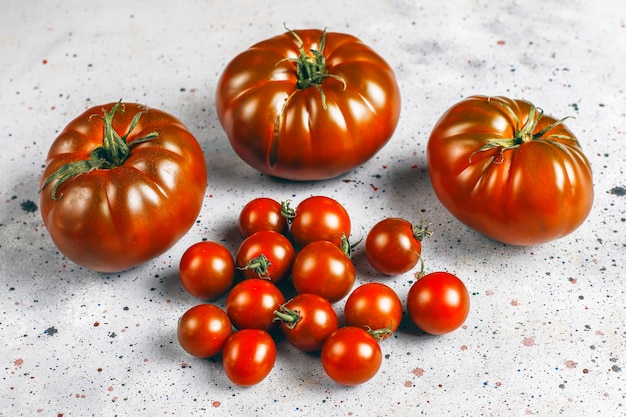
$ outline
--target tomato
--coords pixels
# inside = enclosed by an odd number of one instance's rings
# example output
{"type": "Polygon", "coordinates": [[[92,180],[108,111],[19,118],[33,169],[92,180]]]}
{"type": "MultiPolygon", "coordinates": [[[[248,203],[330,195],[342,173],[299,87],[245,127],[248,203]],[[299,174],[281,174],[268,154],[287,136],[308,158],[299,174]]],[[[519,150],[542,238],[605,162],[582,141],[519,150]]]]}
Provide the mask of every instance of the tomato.
{"type": "Polygon", "coordinates": [[[351,220],[348,213],[341,203],[329,197],[323,196],[311,196],[301,201],[291,216],[291,235],[298,246],[302,247],[309,243],[319,240],[328,240],[334,242],[337,246],[341,246],[342,237],[349,237],[351,232],[351,220]]]}
{"type": "Polygon", "coordinates": [[[266,331],[257,329],[244,329],[233,333],[224,346],[222,356],[224,370],[228,378],[234,383],[240,386],[249,386],[257,384],[267,377],[271,371],[274,365],[276,357],[276,348],[275,343],[270,335],[266,331]]]}
{"type": "Polygon", "coordinates": [[[150,109],[138,104],[117,102],[89,109],[72,121],[51,145],[40,183],[40,204],[43,221],[55,245],[70,260],[88,269],[105,272],[117,272],[131,268],[162,254],[178,241],[195,222],[203,203],[207,180],[205,161],[202,150],[195,138],[178,119],[157,109],[150,109]]]}
{"type": "Polygon", "coordinates": [[[591,167],[573,133],[559,120],[545,115],[530,102],[502,97],[472,96],[454,105],[439,119],[432,132],[427,145],[428,168],[434,191],[441,202],[457,219],[479,232],[491,238],[508,244],[524,246],[541,244],[564,236],[572,232],[582,224],[591,210],[594,194],[591,167]]]}
{"type": "Polygon", "coordinates": [[[414,226],[406,220],[399,218],[386,218],[375,224],[367,236],[365,242],[365,251],[367,259],[377,271],[387,275],[395,275],[404,273],[412,269],[420,259],[422,247],[421,242],[424,237],[433,233],[422,223],[414,226]]]}
{"type": "Polygon", "coordinates": [[[447,272],[434,272],[425,275],[417,280],[410,288],[407,298],[407,310],[411,319],[420,329],[429,334],[440,335],[448,333],[460,327],[465,321],[468,315],[470,307],[470,301],[469,294],[463,282],[456,276],[447,272]]]}
{"type": "Polygon", "coordinates": [[[227,340],[232,335],[232,326],[228,316],[222,309],[217,306],[210,304],[201,304],[191,308],[185,312],[178,322],[177,331],[177,336],[179,343],[184,350],[191,355],[201,358],[206,358],[214,356],[221,352],[227,340]]]}
{"type": "Polygon", "coordinates": [[[248,237],[240,244],[235,257],[235,262],[237,267],[243,274],[245,278],[263,278],[268,279],[275,283],[280,282],[289,275],[295,255],[295,250],[287,237],[277,232],[268,230],[263,230],[253,234],[248,237]]]}
{"type": "Polygon", "coordinates": [[[285,235],[288,233],[288,220],[282,214],[282,205],[277,201],[270,198],[263,197],[259,197],[248,202],[241,211],[238,220],[238,228],[242,237],[247,237],[258,231],[265,230],[272,230],[285,235]]]}
{"type": "Polygon", "coordinates": [[[238,329],[251,328],[261,329],[270,331],[277,327],[278,323],[274,319],[274,311],[278,309],[285,301],[283,294],[271,281],[257,278],[252,278],[240,282],[234,286],[228,294],[225,303],[225,309],[234,326],[238,329]]]}
{"type": "Polygon", "coordinates": [[[400,93],[393,70],[385,60],[353,35],[316,30],[298,30],[288,32],[257,43],[234,58],[225,68],[219,80],[216,92],[217,115],[236,154],[249,165],[265,174],[292,180],[316,180],[332,178],[347,172],[366,162],[386,144],[395,130],[400,114],[400,93]]]}
{"type": "Polygon", "coordinates": [[[194,244],[187,249],[182,256],[179,267],[179,273],[182,285],[191,295],[206,300],[213,300],[221,296],[230,288],[233,283],[235,275],[235,263],[232,255],[228,249],[218,242],[206,241],[202,241],[194,244]]]}
{"type": "Polygon", "coordinates": [[[357,327],[347,326],[339,329],[330,335],[324,344],[321,353],[321,360],[323,368],[331,379],[340,384],[348,386],[358,385],[368,381],[376,375],[382,363],[382,352],[378,343],[366,330],[357,327]]]}
{"type": "Polygon", "coordinates": [[[356,279],[356,274],[353,262],[340,248],[328,241],[315,241],[302,248],[295,258],[292,270],[292,283],[297,293],[311,293],[319,295],[334,303],[344,298],[351,291],[356,279]]]}
{"type": "Polygon", "coordinates": [[[344,308],[345,323],[349,326],[353,326],[362,328],[372,331],[375,338],[380,341],[388,337],[397,330],[402,319],[403,311],[403,306],[399,297],[393,289],[388,286],[381,283],[373,282],[363,284],[355,289],[347,298],[344,308]]]}
{"type": "Polygon", "coordinates": [[[330,302],[326,299],[318,295],[309,293],[306,293],[297,295],[283,305],[274,313],[281,323],[282,330],[288,342],[300,350],[307,352],[319,351],[330,334],[338,329],[338,317],[330,302]]]}

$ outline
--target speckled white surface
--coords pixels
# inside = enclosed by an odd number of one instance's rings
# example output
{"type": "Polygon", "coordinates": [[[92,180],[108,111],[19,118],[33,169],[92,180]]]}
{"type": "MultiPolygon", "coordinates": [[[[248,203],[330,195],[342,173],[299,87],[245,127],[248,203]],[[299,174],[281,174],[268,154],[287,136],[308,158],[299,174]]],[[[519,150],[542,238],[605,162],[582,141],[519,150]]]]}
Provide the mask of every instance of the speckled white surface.
{"type": "MultiPolygon", "coordinates": [[[[464,0],[443,2],[398,0],[321,1],[179,1],[3,1],[0,17],[0,229],[0,416],[189,416],[193,415],[302,416],[519,416],[626,416],[626,286],[626,149],[623,145],[625,118],[626,8],[621,0],[515,1],[464,0]],[[262,384],[248,388],[235,387],[226,379],[219,360],[195,360],[179,348],[174,332],[179,315],[199,301],[184,292],[177,275],[178,262],[186,247],[201,239],[221,240],[234,251],[239,240],[235,227],[237,213],[250,198],[261,196],[298,201],[312,194],[328,195],[344,203],[353,218],[353,237],[363,237],[374,223],[388,215],[415,219],[422,215],[433,223],[436,234],[425,243],[423,254],[431,270],[444,269],[460,275],[471,292],[472,310],[464,328],[443,337],[425,336],[408,326],[381,344],[385,357],[381,371],[371,382],[350,389],[336,385],[324,373],[316,357],[300,353],[282,340],[274,370],[262,384]],[[56,251],[32,203],[38,204],[38,184],[47,149],[61,129],[85,108],[121,99],[160,108],[181,118],[201,142],[208,163],[209,185],[199,221],[173,249],[151,262],[121,274],[97,274],[75,266],[56,251]],[[317,183],[285,183],[266,178],[237,160],[217,121],[213,98],[218,75],[232,57],[253,43],[283,32],[283,22],[294,28],[321,28],[354,34],[378,51],[395,68],[403,98],[401,121],[391,142],[370,162],[339,179],[317,183]],[[556,242],[529,248],[509,247],[487,239],[462,226],[441,207],[432,191],[426,171],[425,145],[432,125],[449,105],[470,94],[506,95],[531,100],[551,115],[576,117],[566,122],[577,135],[593,166],[596,198],[591,216],[575,233],[556,242]]],[[[360,282],[379,280],[357,248],[355,260],[360,282]]],[[[385,280],[404,298],[414,277],[410,273],[385,280]]]]}

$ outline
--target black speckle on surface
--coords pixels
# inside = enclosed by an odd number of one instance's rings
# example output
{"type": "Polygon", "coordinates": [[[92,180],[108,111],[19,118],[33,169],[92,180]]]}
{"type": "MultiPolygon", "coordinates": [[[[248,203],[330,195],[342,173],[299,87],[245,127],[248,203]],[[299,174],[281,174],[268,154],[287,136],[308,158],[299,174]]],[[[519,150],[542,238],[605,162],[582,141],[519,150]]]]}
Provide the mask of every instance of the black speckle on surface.
{"type": "Polygon", "coordinates": [[[58,330],[53,326],[50,327],[43,332],[49,336],[52,336],[57,333],[58,333],[58,330]]]}
{"type": "Polygon", "coordinates": [[[610,190],[610,194],[618,196],[626,196],[626,188],[624,187],[619,186],[615,187],[610,190]]]}
{"type": "Polygon", "coordinates": [[[33,201],[29,200],[26,200],[21,203],[21,207],[23,211],[29,213],[33,213],[37,211],[38,207],[33,201]]]}

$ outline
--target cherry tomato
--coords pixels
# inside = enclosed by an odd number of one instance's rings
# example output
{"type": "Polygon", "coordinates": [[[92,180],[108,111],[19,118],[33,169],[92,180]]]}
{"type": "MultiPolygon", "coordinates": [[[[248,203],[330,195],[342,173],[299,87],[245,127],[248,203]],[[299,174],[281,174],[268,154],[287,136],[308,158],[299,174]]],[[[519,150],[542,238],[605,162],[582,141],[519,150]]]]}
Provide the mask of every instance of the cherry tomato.
{"type": "Polygon", "coordinates": [[[208,300],[213,300],[221,296],[232,286],[235,275],[235,263],[232,255],[229,250],[219,243],[208,241],[202,241],[194,244],[187,249],[182,256],[179,267],[179,273],[182,285],[190,294],[201,299],[208,300]]]}
{"type": "Polygon", "coordinates": [[[368,381],[376,375],[382,363],[382,352],[378,343],[366,330],[357,327],[347,326],[338,329],[329,336],[323,346],[321,353],[321,360],[323,368],[331,379],[340,384],[348,386],[358,385],[368,381]]]}
{"type": "Polygon", "coordinates": [[[263,230],[255,233],[244,239],[237,251],[235,258],[236,267],[243,273],[244,278],[263,278],[268,279],[275,283],[280,282],[289,275],[295,255],[294,247],[287,237],[277,232],[268,230],[263,230]]]}
{"type": "Polygon", "coordinates": [[[233,287],[228,294],[225,303],[226,312],[234,326],[238,329],[251,328],[259,329],[270,331],[277,327],[278,323],[274,319],[274,311],[279,308],[285,301],[283,294],[271,281],[257,278],[251,278],[240,282],[233,287]]]}
{"type": "Polygon", "coordinates": [[[560,238],[574,231],[584,222],[593,205],[594,192],[591,166],[574,134],[559,120],[545,115],[530,102],[502,97],[471,96],[452,106],[439,120],[431,133],[427,147],[428,170],[434,191],[441,202],[457,219],[479,232],[493,239],[512,245],[536,245],[560,238]]]}
{"type": "Polygon", "coordinates": [[[409,222],[400,218],[386,218],[376,224],[367,235],[365,242],[365,251],[367,259],[376,270],[386,275],[396,275],[404,273],[412,269],[420,259],[422,246],[421,242],[424,237],[433,233],[422,223],[414,226],[409,222]]]}
{"type": "Polygon", "coordinates": [[[351,231],[351,221],[348,213],[344,207],[337,201],[329,197],[323,196],[312,196],[300,202],[295,210],[295,214],[291,222],[291,233],[294,240],[300,248],[311,242],[321,240],[326,240],[334,242],[339,247],[344,236],[349,238],[351,231]]]}
{"type": "Polygon", "coordinates": [[[285,304],[280,306],[274,313],[279,320],[284,334],[289,343],[301,350],[307,352],[319,351],[330,334],[338,329],[338,317],[330,302],[326,299],[316,294],[304,293],[306,294],[298,294],[285,304]]]}
{"type": "Polygon", "coordinates": [[[297,254],[293,263],[292,274],[292,283],[297,293],[311,293],[319,295],[334,303],[344,298],[351,291],[356,279],[356,274],[354,264],[347,254],[334,244],[328,241],[315,241],[303,247],[297,254]]]}
{"type": "Polygon", "coordinates": [[[249,386],[257,384],[266,378],[271,371],[274,365],[276,357],[276,348],[275,343],[269,333],[263,330],[257,329],[244,329],[235,332],[226,342],[223,349],[222,358],[224,370],[228,378],[234,383],[240,386],[249,386]]]}
{"type": "Polygon", "coordinates": [[[417,280],[410,288],[407,298],[407,310],[411,319],[420,329],[429,334],[440,335],[448,333],[460,327],[465,321],[469,313],[470,303],[469,294],[463,282],[453,274],[446,272],[434,272],[425,275],[417,280]]]}
{"type": "Polygon", "coordinates": [[[374,282],[363,284],[355,289],[347,298],[344,308],[345,322],[347,326],[353,326],[362,328],[372,331],[375,338],[379,341],[388,337],[397,330],[402,319],[403,309],[402,303],[399,297],[393,289],[386,285],[379,283],[374,282]]]}
{"type": "Polygon", "coordinates": [[[232,335],[232,326],[228,316],[222,309],[217,306],[210,304],[201,304],[187,310],[179,320],[177,328],[177,336],[179,343],[183,349],[191,355],[201,358],[206,358],[214,356],[221,352],[227,340],[232,335]]]}
{"type": "Polygon", "coordinates": [[[277,201],[270,198],[260,197],[252,200],[246,204],[240,213],[238,220],[238,228],[242,237],[246,238],[258,231],[265,230],[272,230],[285,235],[288,233],[288,220],[282,214],[282,205],[277,201]]]}

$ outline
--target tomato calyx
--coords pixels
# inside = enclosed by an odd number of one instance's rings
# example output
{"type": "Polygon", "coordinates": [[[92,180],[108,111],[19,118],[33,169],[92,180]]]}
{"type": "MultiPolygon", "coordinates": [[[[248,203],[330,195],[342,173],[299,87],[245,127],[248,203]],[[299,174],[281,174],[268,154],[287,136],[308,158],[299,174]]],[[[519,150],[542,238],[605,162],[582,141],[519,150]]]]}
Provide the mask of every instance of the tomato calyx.
{"type": "Polygon", "coordinates": [[[269,272],[269,267],[271,264],[270,260],[263,254],[260,255],[250,260],[245,266],[241,267],[237,267],[238,270],[252,270],[257,274],[259,278],[266,279],[270,279],[269,272]]]}
{"type": "Polygon", "coordinates": [[[280,321],[286,325],[288,329],[293,329],[296,325],[301,319],[300,313],[296,310],[292,310],[288,309],[285,305],[280,305],[279,309],[273,312],[275,316],[274,320],[280,321]]]}
{"type": "Polygon", "coordinates": [[[425,237],[433,235],[433,230],[429,229],[430,224],[432,223],[424,224],[424,219],[421,219],[419,224],[417,225],[413,225],[412,228],[412,233],[416,240],[422,241],[425,237]]]}
{"type": "Polygon", "coordinates": [[[292,207],[291,206],[291,200],[281,201],[281,215],[290,223],[292,222],[296,215],[296,210],[292,207]]]}
{"type": "Polygon", "coordinates": [[[114,116],[117,111],[124,112],[124,105],[120,100],[108,112],[103,109],[103,116],[97,115],[92,115],[99,118],[104,121],[103,141],[102,145],[92,150],[89,154],[89,159],[76,161],[68,163],[62,166],[54,172],[48,177],[39,191],[43,191],[50,182],[57,180],[52,189],[51,196],[52,200],[60,200],[63,195],[57,195],[58,187],[69,180],[79,175],[100,169],[112,169],[121,166],[128,158],[130,154],[131,146],[151,140],[157,137],[159,133],[153,132],[141,138],[135,140],[129,145],[127,141],[128,136],[136,126],[142,114],[148,110],[135,113],[128,130],[124,136],[120,136],[112,127],[112,123],[114,116]]]}
{"type": "Polygon", "coordinates": [[[390,337],[393,333],[391,330],[391,326],[389,326],[384,328],[378,329],[372,329],[368,327],[364,329],[378,342],[380,342],[390,337]]]}

